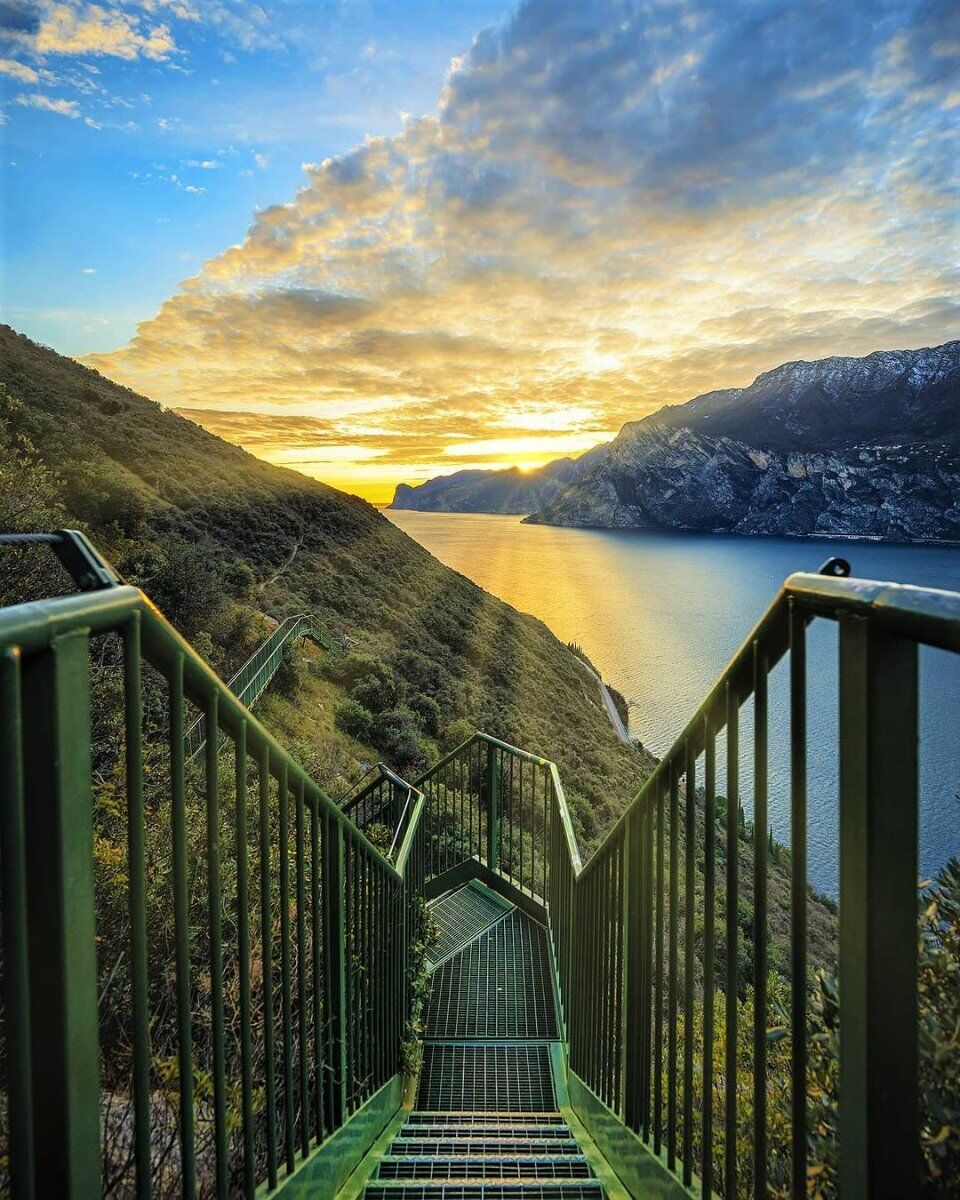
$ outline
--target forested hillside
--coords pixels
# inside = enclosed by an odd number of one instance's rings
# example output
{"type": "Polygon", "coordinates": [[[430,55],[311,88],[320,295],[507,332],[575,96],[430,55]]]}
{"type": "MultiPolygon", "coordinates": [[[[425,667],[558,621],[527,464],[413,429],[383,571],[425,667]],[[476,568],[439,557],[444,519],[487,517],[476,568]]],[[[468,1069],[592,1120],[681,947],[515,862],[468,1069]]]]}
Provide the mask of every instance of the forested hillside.
{"type": "MultiPolygon", "coordinates": [[[[168,410],[3,327],[0,337],[0,527],[21,530],[69,525],[84,529],[130,582],[140,585],[225,677],[236,669],[263,635],[270,619],[308,610],[352,641],[352,658],[330,678],[291,690],[292,704],[303,704],[302,722],[288,721],[295,750],[307,756],[331,791],[338,792],[376,754],[404,772],[415,770],[476,726],[559,762],[582,835],[590,841],[608,826],[636,789],[644,765],[636,753],[616,740],[593,685],[570,652],[542,623],[509,607],[443,565],[365,502],[295,473],[268,465],[168,410]]],[[[6,555],[2,563],[3,601],[68,588],[43,558],[6,555]]]]}

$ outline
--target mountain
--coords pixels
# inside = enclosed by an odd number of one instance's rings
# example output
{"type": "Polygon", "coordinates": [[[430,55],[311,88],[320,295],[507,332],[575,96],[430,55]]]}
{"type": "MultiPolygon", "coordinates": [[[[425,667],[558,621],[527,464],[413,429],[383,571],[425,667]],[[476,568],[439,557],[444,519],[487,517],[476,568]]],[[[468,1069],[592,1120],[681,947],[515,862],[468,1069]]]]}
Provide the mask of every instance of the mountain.
{"type": "MultiPolygon", "coordinates": [[[[0,325],[0,529],[18,531],[79,526],[111,558],[128,581],[140,585],[225,678],[241,664],[275,619],[306,610],[351,639],[353,653],[337,677],[303,669],[285,710],[276,696],[263,703],[271,726],[334,795],[377,757],[404,771],[416,770],[476,727],[559,762],[580,830],[589,843],[609,826],[633,795],[645,760],[618,741],[601,703],[595,682],[543,623],[510,607],[448,568],[363,500],[256,458],[179,415],[0,325]]],[[[0,552],[0,604],[24,598],[25,586],[45,595],[68,590],[69,580],[49,574],[49,552],[0,552]]]]}
{"type": "Polygon", "coordinates": [[[749,387],[708,393],[623,427],[615,440],[599,450],[587,470],[527,520],[533,523],[590,527],[726,532],[753,535],[860,537],[901,542],[960,542],[960,340],[937,347],[788,363],[757,377],[749,387]]]}
{"type": "Polygon", "coordinates": [[[561,458],[537,469],[525,472],[515,468],[500,470],[465,470],[431,479],[420,485],[398,484],[390,508],[434,512],[464,512],[510,514],[528,514],[549,504],[588,465],[581,459],[561,458]]]}

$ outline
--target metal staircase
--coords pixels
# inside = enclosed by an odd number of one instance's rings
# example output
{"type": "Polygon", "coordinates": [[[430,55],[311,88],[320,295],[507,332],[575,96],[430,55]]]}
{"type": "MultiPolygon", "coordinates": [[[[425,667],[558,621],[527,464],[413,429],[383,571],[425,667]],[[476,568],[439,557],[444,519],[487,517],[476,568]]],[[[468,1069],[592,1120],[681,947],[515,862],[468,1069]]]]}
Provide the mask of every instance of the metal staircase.
{"type": "Polygon", "coordinates": [[[431,907],[439,933],[431,951],[432,987],[426,1014],[424,1061],[415,1108],[393,1138],[363,1193],[365,1200],[601,1200],[607,1195],[558,1104],[553,1065],[558,1061],[560,1029],[548,935],[542,923],[476,880],[438,899],[431,907]]]}
{"type": "Polygon", "coordinates": [[[825,575],[791,575],[682,733],[584,864],[557,765],[479,731],[409,784],[382,770],[345,814],[136,587],[126,586],[80,534],[42,534],[75,576],[79,594],[0,609],[0,1032],[0,1193],[16,1200],[92,1200],[104,1193],[146,1200],[356,1200],[364,1186],[368,1200],[585,1200],[808,1197],[808,1173],[831,1169],[843,1200],[920,1200],[922,1183],[917,925],[920,647],[960,654],[960,594],[844,578],[839,559],[825,575]],[[838,639],[839,1041],[835,1054],[837,1161],[818,1161],[811,1134],[807,846],[807,707],[825,701],[824,680],[807,669],[807,627],[830,626],[838,639]],[[789,739],[789,780],[778,786],[789,810],[789,997],[768,996],[771,895],[768,854],[770,732],[789,739]],[[789,1037],[789,1092],[774,1125],[767,1110],[776,1058],[767,1051],[789,1037]],[[426,1035],[416,1104],[403,1116],[411,1053],[422,1024],[426,1035]],[[205,753],[187,761],[188,703],[205,718],[205,753]],[[388,813],[397,828],[385,854],[358,827],[388,813]],[[430,952],[433,987],[423,1012],[424,913],[439,930],[430,952]],[[769,704],[768,682],[782,660],[790,690],[785,711],[769,704]],[[750,802],[754,834],[745,843],[731,815],[750,802]],[[754,900],[749,933],[737,919],[742,882],[754,900]],[[104,960],[103,925],[113,922],[115,962],[104,960]],[[737,1048],[752,1043],[748,1071],[737,1048]]]}

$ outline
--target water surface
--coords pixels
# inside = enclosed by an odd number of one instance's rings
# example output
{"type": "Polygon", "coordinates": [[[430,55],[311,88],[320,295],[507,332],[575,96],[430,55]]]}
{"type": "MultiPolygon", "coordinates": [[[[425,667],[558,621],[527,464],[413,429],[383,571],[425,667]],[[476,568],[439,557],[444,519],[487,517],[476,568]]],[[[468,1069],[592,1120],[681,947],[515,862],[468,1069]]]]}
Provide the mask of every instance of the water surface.
{"type": "MultiPolygon", "coordinates": [[[[855,576],[960,590],[960,549],[807,540],[581,530],[522,524],[517,517],[390,511],[388,517],[447,564],[507,602],[544,620],[561,640],[578,642],[608,681],[631,699],[631,732],[655,753],[662,753],[679,734],[787,575],[798,570],[814,570],[833,553],[850,559],[855,576]]],[[[927,875],[960,850],[960,657],[926,650],[921,654],[921,870],[927,875]]],[[[810,632],[809,794],[810,876],[816,886],[835,894],[837,873],[836,627],[818,620],[810,632]]],[[[771,677],[771,823],[779,840],[789,841],[788,777],[786,750],[786,671],[783,663],[771,677]]],[[[748,813],[752,811],[749,724],[752,716],[749,704],[743,710],[741,793],[748,813]]]]}

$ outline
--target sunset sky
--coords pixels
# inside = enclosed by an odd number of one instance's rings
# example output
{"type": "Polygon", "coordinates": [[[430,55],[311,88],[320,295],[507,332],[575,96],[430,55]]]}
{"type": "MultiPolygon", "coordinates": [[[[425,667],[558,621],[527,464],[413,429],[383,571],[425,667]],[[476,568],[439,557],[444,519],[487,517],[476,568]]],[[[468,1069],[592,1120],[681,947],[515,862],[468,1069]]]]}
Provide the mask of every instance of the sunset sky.
{"type": "Polygon", "coordinates": [[[382,502],[395,485],[470,466],[535,465],[610,438],[623,422],[710,388],[738,385],[785,360],[934,344],[958,336],[960,10],[954,1],[808,0],[531,0],[516,7],[464,0],[243,3],[236,0],[148,0],[121,4],[0,1],[2,116],[4,320],[264,456],[382,502]]]}

